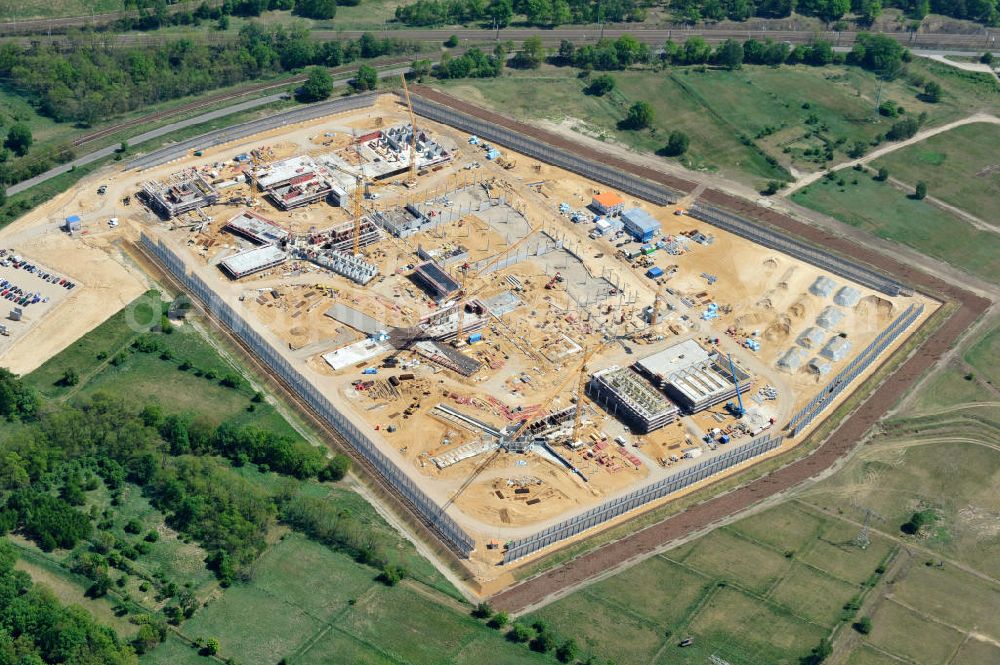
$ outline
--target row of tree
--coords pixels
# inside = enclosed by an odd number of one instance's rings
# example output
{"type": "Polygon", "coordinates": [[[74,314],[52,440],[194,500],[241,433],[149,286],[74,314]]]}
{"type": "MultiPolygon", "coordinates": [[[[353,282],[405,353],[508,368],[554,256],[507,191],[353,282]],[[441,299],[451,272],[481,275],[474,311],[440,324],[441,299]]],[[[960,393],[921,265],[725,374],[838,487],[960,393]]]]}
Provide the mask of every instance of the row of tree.
{"type": "Polygon", "coordinates": [[[0,47],[0,74],[44,115],[59,121],[72,121],[87,124],[149,105],[313,65],[334,67],[360,59],[417,52],[418,45],[393,39],[379,39],[368,33],[356,40],[313,42],[305,28],[266,27],[252,22],[241,28],[238,40],[216,45],[199,44],[186,39],[174,40],[161,46],[136,48],[107,48],[82,37],[71,48],[64,51],[49,45],[34,44],[27,47],[9,41],[0,47]]]}
{"type": "MultiPolygon", "coordinates": [[[[517,16],[523,16],[526,24],[548,27],[567,24],[642,21],[646,19],[646,5],[626,0],[418,0],[396,8],[396,19],[404,24],[416,26],[481,23],[505,27],[517,16]]],[[[691,24],[726,20],[743,21],[753,18],[785,18],[793,13],[816,17],[830,24],[852,14],[860,25],[871,26],[883,12],[883,0],[670,0],[666,5],[675,19],[691,24]]],[[[885,0],[885,5],[901,9],[915,19],[921,19],[930,12],[991,25],[1000,25],[1000,0],[885,0]]]]}
{"type": "Polygon", "coordinates": [[[548,27],[566,24],[579,24],[603,22],[640,22],[646,19],[645,5],[632,0],[418,0],[414,3],[397,7],[395,14],[397,20],[410,26],[432,26],[454,24],[481,23],[499,27],[507,27],[516,16],[523,16],[527,24],[548,27]]]}

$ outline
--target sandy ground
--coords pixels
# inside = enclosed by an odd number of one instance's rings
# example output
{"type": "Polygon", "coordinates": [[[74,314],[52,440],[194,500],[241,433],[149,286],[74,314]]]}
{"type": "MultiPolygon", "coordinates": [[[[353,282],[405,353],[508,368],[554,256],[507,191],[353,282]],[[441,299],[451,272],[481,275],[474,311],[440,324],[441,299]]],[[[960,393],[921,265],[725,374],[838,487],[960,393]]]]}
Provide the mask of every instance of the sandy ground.
{"type": "MultiPolygon", "coordinates": [[[[108,176],[104,174],[92,178],[78,188],[56,197],[0,231],[0,246],[7,247],[57,273],[73,280],[78,286],[53,300],[49,308],[35,311],[35,306],[27,309],[25,334],[14,338],[8,346],[0,346],[0,364],[19,374],[28,373],[131,302],[148,288],[146,277],[128,262],[116,243],[130,230],[123,214],[127,211],[113,195],[99,197],[94,192],[98,178],[108,176]],[[83,232],[72,238],[59,228],[67,215],[86,213],[83,232]],[[107,218],[118,216],[124,223],[112,232],[107,225],[107,218]]],[[[11,324],[13,332],[18,324],[11,324]]]]}
{"type": "MultiPolygon", "coordinates": [[[[599,187],[558,169],[506,153],[516,165],[509,170],[485,160],[480,149],[466,144],[464,134],[425,120],[422,125],[460,150],[454,165],[421,178],[417,191],[386,185],[373,205],[386,208],[407,201],[446,213],[444,199],[467,211],[462,220],[403,241],[388,238],[362,251],[383,273],[365,289],[307,263],[291,264],[234,283],[226,279],[214,264],[245,244],[219,230],[243,205],[236,203],[205,209],[212,221],[198,232],[181,222],[164,223],[138,206],[123,207],[120,199],[146,180],[161,179],[188,166],[211,167],[229,176],[231,157],[252,147],[267,147],[275,158],[339,148],[356,131],[406,120],[405,110],[385,97],[372,110],[279,130],[145,172],[98,176],[0,232],[0,246],[9,246],[82,283],[3,355],[19,371],[29,371],[141,293],[146,284],[122,256],[116,243],[143,227],[156,231],[189,259],[189,265],[263,332],[281,352],[375,439],[385,441],[385,451],[476,537],[504,539],[525,535],[692,463],[669,459],[713,427],[728,431],[736,424],[721,406],[642,437],[631,436],[623,425],[596,407],[585,420],[581,438],[589,443],[578,452],[559,450],[589,477],[587,484],[558,464],[537,454],[478,456],[438,471],[429,458],[478,439],[474,434],[432,414],[439,402],[498,427],[516,421],[516,409],[554,411],[572,403],[585,347],[596,351],[587,364],[588,373],[613,364],[622,366],[690,337],[732,354],[755,375],[749,407],[781,423],[825,384],[804,369],[792,375],[778,370],[774,362],[833,300],[808,294],[821,270],[659,207],[627,198],[625,207],[642,206],[661,222],[661,238],[699,231],[714,237],[710,245],[687,241],[678,256],[659,251],[633,265],[620,255],[617,240],[589,239],[590,223],[573,224],[557,209],[560,202],[582,211],[599,187]],[[510,246],[528,246],[543,236],[565,247],[471,281],[468,291],[483,299],[512,290],[522,304],[483,330],[484,343],[462,350],[484,363],[473,377],[459,376],[407,351],[397,357],[417,378],[393,388],[386,374],[363,376],[359,366],[335,372],[319,356],[363,336],[323,314],[336,301],[393,325],[408,325],[437,308],[408,277],[418,244],[432,250],[464,245],[475,262],[510,246]],[[474,209],[484,190],[477,186],[456,192],[472,180],[492,182],[490,196],[503,196],[514,213],[474,209]],[[56,229],[59,221],[73,211],[83,216],[87,233],[72,239],[56,229]],[[661,294],[665,320],[650,329],[641,314],[661,294]],[[667,269],[668,277],[658,284],[644,275],[651,264],[667,269]],[[779,391],[776,401],[751,399],[764,385],[779,391]],[[701,317],[712,302],[723,314],[710,322],[701,317]],[[93,195],[99,180],[110,184],[107,197],[93,195]],[[123,227],[109,231],[106,219],[119,216],[123,227]],[[747,337],[761,341],[757,354],[744,345],[747,337]],[[601,346],[605,333],[628,338],[601,346]],[[623,448],[612,443],[618,435],[628,439],[623,448]],[[611,443],[598,451],[594,439],[611,443]]],[[[838,326],[857,353],[914,298],[885,298],[854,284],[864,298],[838,326]]],[[[250,197],[257,212],[293,231],[320,229],[348,219],[345,211],[322,203],[287,213],[278,211],[244,187],[231,193],[250,197]]],[[[483,575],[489,577],[497,555],[480,549],[483,575]]],[[[723,451],[702,446],[706,456],[723,451]]]]}

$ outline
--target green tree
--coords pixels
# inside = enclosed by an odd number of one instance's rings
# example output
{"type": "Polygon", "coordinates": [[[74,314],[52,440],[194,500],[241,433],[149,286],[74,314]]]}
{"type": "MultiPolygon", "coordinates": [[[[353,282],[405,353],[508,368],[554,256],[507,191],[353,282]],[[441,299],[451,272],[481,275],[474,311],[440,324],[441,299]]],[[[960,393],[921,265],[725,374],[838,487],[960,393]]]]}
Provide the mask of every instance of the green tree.
{"type": "Polygon", "coordinates": [[[8,199],[6,187],[0,181],[0,208],[6,205],[8,199]]]}
{"type": "Polygon", "coordinates": [[[592,95],[598,96],[602,96],[614,90],[616,86],[616,81],[610,74],[602,74],[593,79],[587,89],[587,92],[592,95]]]}
{"type": "Polygon", "coordinates": [[[767,196],[771,196],[775,194],[779,191],[782,186],[780,182],[775,180],[770,180],[767,184],[765,188],[761,190],[761,194],[767,196]]]}
{"type": "Polygon", "coordinates": [[[663,154],[673,157],[677,157],[685,154],[689,146],[689,137],[685,132],[678,130],[672,130],[668,138],[663,154]]]}
{"type": "Polygon", "coordinates": [[[557,648],[555,654],[557,659],[562,663],[569,663],[575,661],[578,655],[578,648],[576,642],[571,638],[570,638],[560,644],[557,648]]]}
{"type": "Polygon", "coordinates": [[[870,617],[865,616],[853,624],[853,628],[859,633],[863,635],[869,635],[873,627],[874,626],[870,617]]]}
{"type": "Polygon", "coordinates": [[[812,649],[809,655],[800,659],[801,665],[819,665],[825,661],[832,653],[832,646],[829,640],[825,637],[820,640],[818,645],[812,649]]]}
{"type": "Polygon", "coordinates": [[[518,643],[526,643],[534,637],[534,631],[528,626],[520,622],[515,622],[512,626],[507,636],[509,640],[518,643]]]}
{"type": "Polygon", "coordinates": [[[5,142],[5,146],[19,156],[24,156],[28,151],[33,142],[32,132],[28,126],[22,123],[14,123],[9,130],[5,142]]]}
{"type": "Polygon", "coordinates": [[[890,174],[888,169],[884,166],[879,168],[875,179],[879,181],[883,182],[888,180],[890,174]]]}
{"type": "Polygon", "coordinates": [[[487,602],[481,602],[476,605],[472,612],[472,615],[477,618],[484,619],[488,619],[492,617],[494,613],[492,605],[487,602]]]}
{"type": "Polygon", "coordinates": [[[915,187],[914,198],[918,200],[922,200],[926,197],[927,193],[927,184],[923,181],[918,181],[915,187]]]}
{"type": "Polygon", "coordinates": [[[509,620],[509,615],[503,611],[498,611],[489,621],[489,626],[499,630],[506,626],[509,620]]]}
{"type": "Polygon", "coordinates": [[[38,398],[34,390],[24,384],[20,377],[12,373],[7,368],[0,368],[0,415],[10,420],[19,419],[29,419],[35,416],[38,406],[38,398]]]}
{"type": "Polygon", "coordinates": [[[66,369],[58,382],[59,385],[67,387],[76,386],[79,382],[79,376],[76,370],[72,367],[66,369]]]}
{"type": "Polygon", "coordinates": [[[318,101],[329,98],[332,93],[333,89],[333,81],[329,72],[325,67],[315,66],[310,68],[307,79],[303,84],[298,97],[303,101],[308,102],[318,101]]]}
{"type": "Polygon", "coordinates": [[[980,63],[988,65],[992,65],[996,57],[990,51],[986,51],[981,55],[979,59],[980,63]]]}
{"type": "Polygon", "coordinates": [[[728,39],[716,48],[714,59],[717,64],[731,71],[742,68],[744,54],[744,48],[739,42],[733,39],[728,39]]]}
{"type": "Polygon", "coordinates": [[[450,48],[454,48],[459,45],[460,41],[457,35],[453,34],[444,42],[444,46],[450,48]]]}
{"type": "Polygon", "coordinates": [[[205,642],[202,652],[205,656],[206,655],[210,656],[218,654],[220,647],[220,643],[218,639],[212,638],[208,638],[205,642]]]}
{"type": "Polygon", "coordinates": [[[335,454],[334,456],[320,472],[318,475],[319,480],[326,482],[331,481],[338,481],[344,478],[351,468],[351,460],[348,456],[341,454],[335,454]]]}
{"type": "Polygon", "coordinates": [[[537,36],[533,36],[526,39],[523,44],[522,48],[514,57],[511,64],[515,67],[523,69],[536,69],[540,67],[545,57],[545,49],[541,38],[537,36]]]}
{"type": "Polygon", "coordinates": [[[629,108],[626,117],[621,123],[624,129],[639,130],[650,127],[654,119],[654,112],[652,106],[647,102],[643,101],[639,101],[632,104],[629,108]]]}
{"type": "Polygon", "coordinates": [[[296,0],[294,6],[294,12],[299,15],[309,18],[323,20],[328,20],[334,18],[336,14],[337,6],[336,0],[296,0]]]}
{"type": "Polygon", "coordinates": [[[941,85],[935,81],[928,81],[924,87],[923,99],[930,103],[939,103],[943,94],[943,90],[941,85]]]}
{"type": "Polygon", "coordinates": [[[376,90],[378,83],[378,72],[374,67],[367,65],[363,65],[359,68],[352,84],[355,90],[359,91],[376,90]]]}

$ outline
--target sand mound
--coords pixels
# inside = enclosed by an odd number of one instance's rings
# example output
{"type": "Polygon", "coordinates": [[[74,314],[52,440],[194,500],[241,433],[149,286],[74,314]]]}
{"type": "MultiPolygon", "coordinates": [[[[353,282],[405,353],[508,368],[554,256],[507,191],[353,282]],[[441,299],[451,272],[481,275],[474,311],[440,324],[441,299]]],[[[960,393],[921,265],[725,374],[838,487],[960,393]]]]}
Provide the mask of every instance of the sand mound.
{"type": "Polygon", "coordinates": [[[778,319],[773,322],[764,330],[764,338],[771,342],[779,342],[789,338],[791,331],[791,321],[789,317],[785,316],[778,319]]]}
{"type": "Polygon", "coordinates": [[[798,300],[790,306],[787,313],[791,316],[800,319],[804,317],[806,312],[806,298],[805,294],[801,294],[798,300]]]}
{"type": "Polygon", "coordinates": [[[290,334],[294,336],[299,336],[307,334],[308,331],[302,327],[294,327],[289,330],[290,334]]]}
{"type": "Polygon", "coordinates": [[[895,307],[892,302],[875,295],[870,295],[861,299],[854,309],[859,316],[874,316],[883,321],[887,321],[892,317],[895,307]]]}
{"type": "Polygon", "coordinates": [[[766,295],[756,302],[756,306],[760,307],[764,309],[769,310],[773,309],[773,304],[769,296],[766,295]]]}

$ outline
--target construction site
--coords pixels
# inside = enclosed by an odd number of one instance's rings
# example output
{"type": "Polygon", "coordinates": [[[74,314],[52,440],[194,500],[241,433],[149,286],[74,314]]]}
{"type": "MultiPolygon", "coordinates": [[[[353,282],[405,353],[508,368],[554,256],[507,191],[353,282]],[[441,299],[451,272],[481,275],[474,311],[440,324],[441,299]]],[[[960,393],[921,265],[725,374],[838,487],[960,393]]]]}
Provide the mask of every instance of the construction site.
{"type": "MultiPolygon", "coordinates": [[[[472,543],[460,545],[484,569],[519,558],[503,554],[521,539],[555,528],[623,498],[670,486],[633,505],[651,506],[687,491],[703,478],[730,473],[801,442],[816,414],[846,397],[882,351],[897,346],[939,303],[917,293],[885,293],[697,218],[689,199],[662,206],[413,113],[404,96],[383,95],[369,106],[187,154],[179,161],[124,173],[113,186],[116,201],[133,200],[122,218],[156,258],[210,308],[225,308],[222,319],[266,347],[265,361],[293,368],[305,391],[336,411],[336,422],[370,444],[387,465],[432,504],[472,543]],[[831,378],[852,375],[833,393],[831,378]]],[[[97,225],[101,212],[84,212],[83,225],[97,225]]]]}

